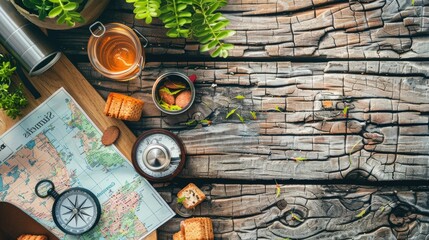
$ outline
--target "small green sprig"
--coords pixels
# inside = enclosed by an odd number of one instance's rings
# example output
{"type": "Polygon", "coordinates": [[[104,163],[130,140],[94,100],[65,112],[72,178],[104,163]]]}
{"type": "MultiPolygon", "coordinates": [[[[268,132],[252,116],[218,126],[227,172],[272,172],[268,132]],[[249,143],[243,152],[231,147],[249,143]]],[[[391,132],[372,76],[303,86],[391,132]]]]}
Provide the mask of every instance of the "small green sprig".
{"type": "Polygon", "coordinates": [[[292,211],[291,214],[292,219],[293,219],[300,222],[304,222],[304,220],[302,219],[296,214],[292,211]]]}
{"type": "Polygon", "coordinates": [[[12,82],[11,77],[16,69],[7,58],[0,54],[0,108],[4,110],[7,116],[12,117],[10,118],[15,119],[21,114],[21,110],[29,103],[25,96],[23,92],[21,83],[18,87],[12,86],[12,82]]]}
{"type": "Polygon", "coordinates": [[[280,183],[279,185],[275,179],[276,187],[276,198],[278,198],[280,196],[281,192],[281,188],[280,183]]]}
{"type": "Polygon", "coordinates": [[[177,198],[177,203],[179,204],[183,204],[183,203],[186,199],[185,195],[184,197],[177,198]]]}
{"type": "Polygon", "coordinates": [[[235,99],[240,100],[244,100],[245,98],[246,97],[242,95],[238,95],[234,97],[235,99]]]}

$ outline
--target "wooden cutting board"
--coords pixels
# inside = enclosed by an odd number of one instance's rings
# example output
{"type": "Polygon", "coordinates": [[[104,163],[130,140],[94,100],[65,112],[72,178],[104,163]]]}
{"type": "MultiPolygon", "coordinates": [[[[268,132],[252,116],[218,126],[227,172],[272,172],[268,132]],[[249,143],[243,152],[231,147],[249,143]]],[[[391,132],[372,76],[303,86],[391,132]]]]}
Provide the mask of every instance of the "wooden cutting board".
{"type": "MultiPolygon", "coordinates": [[[[41,75],[29,79],[42,96],[37,100],[24,88],[29,104],[23,111],[23,117],[39,105],[60,88],[63,87],[70,93],[92,120],[102,131],[109,126],[114,125],[118,126],[121,131],[120,137],[116,143],[117,147],[127,158],[130,162],[131,156],[131,150],[136,137],[121,120],[106,117],[103,113],[105,102],[104,100],[67,58],[64,54],[57,63],[50,69],[41,75]]],[[[18,118],[13,120],[5,115],[5,113],[0,111],[0,135],[6,131],[22,118],[18,118]]],[[[145,239],[152,240],[157,240],[156,231],[145,239]]]]}

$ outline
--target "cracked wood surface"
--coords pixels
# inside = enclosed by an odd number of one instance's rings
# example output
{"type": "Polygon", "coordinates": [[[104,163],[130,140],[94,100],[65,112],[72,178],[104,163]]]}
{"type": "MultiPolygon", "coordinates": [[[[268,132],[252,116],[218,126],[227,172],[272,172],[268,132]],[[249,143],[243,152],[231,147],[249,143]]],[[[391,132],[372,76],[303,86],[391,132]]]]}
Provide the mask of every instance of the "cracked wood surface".
{"type": "Polygon", "coordinates": [[[428,82],[429,68],[425,62],[359,61],[331,61],[318,63],[275,62],[259,63],[252,62],[160,63],[147,63],[142,81],[120,83],[104,80],[92,68],[88,63],[80,63],[78,67],[95,88],[105,97],[110,91],[125,92],[146,102],[142,119],[138,122],[128,122],[128,126],[137,134],[146,129],[162,127],[177,131],[185,144],[189,157],[181,177],[188,178],[267,179],[285,179],[318,180],[352,178],[358,177],[370,180],[428,180],[429,128],[429,86],[428,82]],[[180,71],[189,75],[196,74],[197,103],[187,114],[171,117],[163,115],[156,109],[151,100],[151,86],[162,71],[180,71]],[[192,128],[184,125],[188,120],[206,118],[214,121],[211,126],[192,128]],[[235,115],[226,120],[227,113],[234,108],[247,120],[242,124],[235,115]],[[257,120],[250,120],[250,110],[257,113],[257,120]],[[233,98],[240,94],[246,97],[242,102],[233,98]],[[306,158],[301,162],[296,162],[297,158],[306,158]]]}
{"type": "MultiPolygon", "coordinates": [[[[429,216],[428,187],[367,187],[348,185],[292,185],[282,186],[280,197],[275,196],[276,185],[205,184],[200,186],[207,196],[207,200],[195,209],[193,216],[212,217],[216,239],[282,239],[286,238],[295,239],[416,239],[427,240],[429,230],[429,216]]],[[[162,226],[158,231],[159,239],[171,239],[171,235],[179,230],[180,221],[184,218],[177,217],[162,226]]],[[[180,188],[170,186],[156,188],[174,210],[177,206],[177,199],[176,195],[180,188]]]]}
{"type": "MultiPolygon", "coordinates": [[[[196,182],[209,198],[196,208],[192,216],[207,216],[213,219],[216,238],[223,239],[426,239],[429,231],[428,181],[429,177],[429,86],[428,1],[416,0],[413,7],[410,0],[257,0],[229,0],[223,11],[231,21],[230,29],[237,30],[237,35],[227,40],[236,45],[229,59],[210,59],[207,54],[199,53],[198,44],[191,40],[167,38],[159,21],[149,25],[134,19],[131,6],[120,0],[113,0],[100,20],[104,22],[121,22],[137,29],[149,38],[150,44],[145,51],[148,57],[141,81],[117,82],[104,78],[93,69],[86,58],[86,48],[89,32],[86,28],[49,33],[98,92],[105,98],[112,91],[128,94],[146,101],[141,121],[126,123],[136,135],[153,128],[166,128],[178,133],[184,142],[188,155],[184,170],[170,186],[158,184],[157,189],[168,203],[175,209],[177,192],[189,182],[196,182]],[[151,90],[154,80],[165,71],[176,71],[197,75],[195,105],[184,115],[171,117],[160,113],[152,103],[151,90]],[[214,123],[210,126],[188,127],[184,123],[192,119],[210,119],[214,123]],[[374,180],[376,186],[361,186],[347,185],[355,180],[374,180]],[[236,115],[226,120],[227,113],[235,108],[246,120],[242,124],[236,115]],[[276,198],[274,179],[283,185],[280,197],[276,198]],[[287,185],[290,179],[299,180],[313,185],[287,185]],[[258,120],[251,120],[250,110],[256,112],[258,120]],[[235,95],[245,95],[244,101],[234,100],[235,95]],[[365,208],[363,217],[356,217],[365,208]],[[339,182],[343,185],[324,185],[339,182]]],[[[171,239],[171,235],[179,230],[179,223],[183,218],[177,216],[158,230],[159,239],[171,239]]]]}
{"type": "MultiPolygon", "coordinates": [[[[237,45],[229,56],[234,57],[267,58],[272,57],[312,57],[354,59],[397,59],[418,58],[429,57],[429,51],[426,36],[429,32],[429,2],[421,0],[415,0],[415,5],[411,6],[411,0],[352,0],[348,1],[332,0],[310,0],[288,1],[266,0],[252,1],[228,0],[229,4],[222,9],[231,23],[228,28],[236,30],[237,34],[226,41],[237,45]]],[[[150,45],[145,52],[157,55],[166,54],[196,56],[200,55],[198,44],[192,40],[176,39],[170,39],[165,37],[166,30],[159,21],[148,26],[139,20],[135,20],[132,11],[132,6],[122,1],[114,1],[109,8],[102,16],[101,21],[106,22],[118,20],[141,31],[149,39],[150,45]]],[[[74,54],[78,52],[85,55],[87,40],[90,34],[87,28],[83,28],[66,32],[51,32],[54,38],[61,42],[66,52],[74,54]]]]}

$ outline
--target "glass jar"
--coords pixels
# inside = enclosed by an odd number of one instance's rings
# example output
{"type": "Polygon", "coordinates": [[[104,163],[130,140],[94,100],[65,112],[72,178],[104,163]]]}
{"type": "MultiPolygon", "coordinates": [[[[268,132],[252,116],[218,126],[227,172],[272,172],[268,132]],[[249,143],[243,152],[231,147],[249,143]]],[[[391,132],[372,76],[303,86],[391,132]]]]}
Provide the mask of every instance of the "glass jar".
{"type": "Polygon", "coordinates": [[[144,67],[145,59],[144,49],[137,34],[146,41],[145,48],[149,42],[142,34],[137,31],[132,29],[125,25],[117,23],[111,23],[104,25],[100,22],[96,22],[89,27],[90,31],[92,35],[89,40],[87,48],[89,59],[93,67],[104,76],[119,81],[127,81],[137,78],[140,74],[144,67]]]}

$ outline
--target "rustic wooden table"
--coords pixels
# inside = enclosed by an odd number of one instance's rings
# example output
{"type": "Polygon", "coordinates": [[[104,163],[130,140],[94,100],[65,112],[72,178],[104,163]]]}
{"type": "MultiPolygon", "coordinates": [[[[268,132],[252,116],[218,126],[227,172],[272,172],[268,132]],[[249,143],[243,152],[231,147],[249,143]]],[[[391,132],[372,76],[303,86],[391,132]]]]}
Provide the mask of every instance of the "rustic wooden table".
{"type": "MultiPolygon", "coordinates": [[[[144,116],[140,121],[126,123],[136,135],[153,128],[165,128],[177,133],[183,139],[188,155],[184,171],[170,184],[156,184],[157,190],[174,207],[177,192],[189,182],[194,182],[204,190],[209,198],[195,209],[194,216],[207,216],[213,219],[216,238],[228,239],[321,239],[428,239],[429,229],[429,127],[429,1],[416,0],[413,7],[410,0],[257,0],[231,0],[223,10],[231,22],[230,29],[236,29],[238,33],[227,41],[237,45],[228,59],[212,59],[206,54],[200,54],[195,41],[165,38],[165,30],[158,21],[149,26],[133,18],[132,7],[121,0],[113,0],[101,18],[102,22],[120,22],[136,28],[149,38],[150,44],[146,50],[147,60],[142,81],[116,82],[104,78],[92,68],[87,58],[86,45],[90,34],[87,29],[56,32],[49,32],[50,37],[58,42],[65,53],[104,98],[112,91],[124,93],[145,100],[144,116]],[[164,71],[177,71],[196,75],[197,102],[185,116],[170,117],[160,113],[151,102],[151,88],[155,79],[164,71]],[[248,120],[242,123],[235,117],[226,120],[226,114],[233,108],[248,119],[251,111],[257,111],[257,120],[248,120]],[[210,126],[187,127],[183,123],[191,119],[209,119],[214,123],[210,126]],[[281,187],[281,193],[277,197],[275,180],[281,187]],[[242,101],[234,99],[237,94],[247,97],[242,101]]],[[[158,230],[159,239],[169,239],[179,228],[180,217],[176,217],[158,230]]]]}

